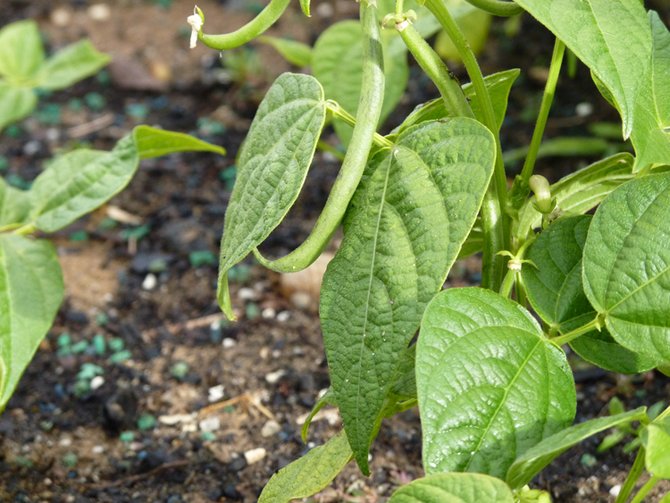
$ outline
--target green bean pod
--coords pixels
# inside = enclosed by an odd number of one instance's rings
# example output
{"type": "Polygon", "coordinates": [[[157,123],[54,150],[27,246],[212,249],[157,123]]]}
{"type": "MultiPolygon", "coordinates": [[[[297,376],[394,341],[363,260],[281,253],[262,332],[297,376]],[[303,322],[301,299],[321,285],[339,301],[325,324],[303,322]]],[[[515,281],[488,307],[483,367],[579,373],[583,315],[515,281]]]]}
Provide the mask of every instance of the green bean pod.
{"type": "Polygon", "coordinates": [[[504,17],[510,17],[524,12],[524,9],[520,6],[512,1],[498,0],[465,0],[472,5],[493,15],[504,17]]]}

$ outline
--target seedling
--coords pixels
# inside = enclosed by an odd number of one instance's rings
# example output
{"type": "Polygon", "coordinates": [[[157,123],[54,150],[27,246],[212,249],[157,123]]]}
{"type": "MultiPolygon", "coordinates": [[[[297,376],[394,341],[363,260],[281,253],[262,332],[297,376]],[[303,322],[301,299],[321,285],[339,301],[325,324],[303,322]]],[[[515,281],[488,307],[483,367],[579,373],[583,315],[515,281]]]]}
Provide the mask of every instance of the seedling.
{"type": "MultiPolygon", "coordinates": [[[[316,406],[338,405],[345,430],[274,475],[259,500],[276,503],[310,496],[325,487],[352,458],[367,475],[369,450],[383,419],[417,404],[422,417],[424,477],[396,491],[391,503],[457,500],[471,502],[549,501],[549,494],[526,487],[537,473],[568,448],[597,433],[640,423],[641,447],[616,502],[627,501],[645,468],[652,476],[632,500],[638,503],[661,478],[670,478],[670,408],[652,420],[644,407],[572,425],[576,410],[575,382],[564,351],[566,344],[587,361],[613,372],[636,373],[667,366],[670,359],[670,172],[670,33],[659,17],[636,0],[424,0],[360,0],[360,20],[337,22],[322,33],[313,47],[265,38],[293,63],[310,67],[312,75],[285,73],[274,82],[260,106],[237,161],[237,178],[225,217],[221,249],[218,299],[225,315],[233,320],[239,311],[228,290],[228,272],[251,253],[266,267],[283,273],[304,269],[319,256],[341,224],[345,237],[323,280],[320,304],[321,324],[330,371],[331,391],[316,406]],[[516,156],[525,162],[511,189],[498,135],[506,113],[508,94],[520,71],[508,70],[484,77],[457,21],[477,8],[497,17],[529,13],[556,36],[546,87],[531,143],[516,156]],[[631,140],[635,155],[619,151],[552,184],[534,173],[538,156],[552,146],[542,140],[566,50],[590,69],[596,86],[621,115],[620,138],[631,140]],[[332,124],[346,149],[339,175],[309,238],[285,258],[267,258],[256,249],[284,218],[300,192],[326,122],[332,124]],[[411,54],[442,96],[419,107],[384,137],[377,130],[402,97],[408,80],[407,53],[411,54]],[[482,287],[441,289],[456,258],[482,252],[482,287]],[[441,30],[457,51],[471,82],[462,87],[426,40],[441,30]]],[[[194,39],[219,51],[234,49],[260,36],[282,16],[290,0],[272,0],[249,24],[230,34],[208,35],[204,13],[198,8],[190,19],[194,39]]],[[[598,139],[587,144],[592,152],[604,152],[611,146],[598,139]]],[[[304,13],[310,15],[310,0],[299,1],[304,13]]],[[[562,149],[586,145],[564,140],[562,149]]]]}

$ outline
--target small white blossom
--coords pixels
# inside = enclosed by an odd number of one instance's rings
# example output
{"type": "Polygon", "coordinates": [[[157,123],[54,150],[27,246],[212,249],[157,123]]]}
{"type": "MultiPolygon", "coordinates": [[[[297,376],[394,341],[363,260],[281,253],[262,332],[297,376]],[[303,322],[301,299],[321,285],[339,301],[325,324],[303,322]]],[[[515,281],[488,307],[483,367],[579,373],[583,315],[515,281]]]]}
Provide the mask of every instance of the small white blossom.
{"type": "Polygon", "coordinates": [[[198,36],[203,26],[203,20],[199,12],[197,5],[194,9],[194,14],[187,17],[187,22],[192,28],[190,40],[190,48],[192,49],[196,47],[198,36]]]}

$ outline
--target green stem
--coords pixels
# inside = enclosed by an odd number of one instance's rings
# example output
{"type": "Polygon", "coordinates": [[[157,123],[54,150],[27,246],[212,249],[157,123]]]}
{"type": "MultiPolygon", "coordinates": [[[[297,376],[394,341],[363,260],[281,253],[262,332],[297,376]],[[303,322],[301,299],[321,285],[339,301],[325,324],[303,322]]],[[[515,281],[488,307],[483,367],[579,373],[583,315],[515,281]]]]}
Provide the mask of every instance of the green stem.
{"type": "Polygon", "coordinates": [[[475,90],[477,99],[480,101],[482,113],[477,117],[495,136],[497,154],[493,180],[485,197],[482,209],[482,224],[485,236],[485,241],[483,249],[483,263],[482,286],[495,290],[499,290],[503,279],[505,268],[503,257],[499,256],[498,252],[509,249],[509,219],[502,209],[507,207],[507,184],[497,124],[490,96],[486,87],[480,67],[469,44],[442,0],[426,0],[426,5],[435,16],[457,49],[475,90]]]}
{"type": "Polygon", "coordinates": [[[9,224],[4,226],[0,226],[0,233],[6,232],[13,231],[21,227],[24,224],[17,223],[13,223],[15,224],[9,224]]]}
{"type": "Polygon", "coordinates": [[[437,87],[444,102],[448,116],[474,118],[474,115],[460,84],[453,74],[449,71],[444,62],[411,24],[407,19],[396,24],[396,27],[407,47],[423,70],[437,87]]]}
{"type": "Polygon", "coordinates": [[[549,114],[553,101],[565,51],[565,45],[561,40],[557,39],[555,41],[549,73],[544,91],[540,109],[533,134],[528,151],[521,173],[521,178],[526,185],[534,171],[535,164],[546,126],[549,114]]]}
{"type": "Polygon", "coordinates": [[[594,330],[599,330],[601,323],[598,317],[584,325],[573,330],[563,335],[551,339],[551,343],[552,342],[559,347],[570,342],[575,339],[581,336],[594,330]]]}
{"type": "Polygon", "coordinates": [[[644,499],[648,494],[655,486],[661,479],[655,476],[651,476],[649,480],[642,486],[635,496],[631,501],[631,503],[643,503],[644,499]]]}
{"type": "Polygon", "coordinates": [[[468,3],[485,11],[496,16],[507,17],[513,16],[524,12],[524,9],[512,1],[494,0],[467,0],[468,3]]]}
{"type": "Polygon", "coordinates": [[[269,4],[252,20],[248,23],[234,32],[217,35],[212,35],[201,33],[198,36],[199,40],[210,48],[218,50],[227,50],[236,48],[245,44],[256,38],[270,28],[281,16],[289,5],[290,0],[271,0],[269,4]]]}
{"type": "Polygon", "coordinates": [[[395,8],[395,12],[397,16],[402,16],[404,12],[404,0],[396,0],[395,8]]]}
{"type": "Polygon", "coordinates": [[[332,188],[325,206],[308,238],[296,249],[284,257],[273,261],[268,261],[255,249],[254,254],[263,265],[278,272],[293,272],[306,268],[318,258],[342,220],[351,199],[362,177],[374,139],[382,108],[385,82],[380,29],[377,19],[377,9],[375,0],[361,0],[360,5],[360,12],[363,40],[363,70],[361,90],[352,138],[337,178],[332,188]]]}
{"type": "Polygon", "coordinates": [[[25,236],[31,234],[33,234],[37,229],[35,225],[31,223],[30,224],[26,224],[20,227],[13,231],[14,234],[25,236]]]}
{"type": "Polygon", "coordinates": [[[500,295],[507,298],[510,297],[512,289],[516,283],[519,272],[511,269],[508,269],[503,281],[502,285],[500,289],[500,295]]]}
{"type": "MultiPolygon", "coordinates": [[[[344,109],[336,102],[333,100],[327,100],[326,105],[328,109],[334,116],[343,121],[352,127],[355,128],[358,119],[356,118],[344,109]]],[[[378,146],[384,148],[389,148],[393,146],[393,143],[389,140],[375,131],[373,135],[373,143],[378,146]]]]}
{"type": "Polygon", "coordinates": [[[645,463],[645,450],[642,446],[638,451],[633,464],[615,501],[615,503],[625,503],[632,492],[639,478],[644,471],[645,463]]]}
{"type": "Polygon", "coordinates": [[[341,151],[329,144],[324,141],[320,140],[317,144],[317,148],[318,148],[322,151],[327,153],[333,156],[340,161],[344,161],[344,155],[341,151]]]}

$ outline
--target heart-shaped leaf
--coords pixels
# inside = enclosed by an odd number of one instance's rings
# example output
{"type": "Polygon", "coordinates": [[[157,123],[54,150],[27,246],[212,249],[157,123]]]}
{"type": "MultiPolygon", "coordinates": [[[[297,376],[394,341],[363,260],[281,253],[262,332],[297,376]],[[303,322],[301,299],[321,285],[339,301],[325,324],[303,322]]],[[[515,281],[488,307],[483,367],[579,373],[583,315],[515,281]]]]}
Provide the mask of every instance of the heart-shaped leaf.
{"type": "Polygon", "coordinates": [[[226,152],[223,148],[201,140],[190,135],[156,128],[142,125],[134,128],[133,133],[133,137],[139,158],[143,160],[157,157],[178,152],[194,152],[196,151],[217,153],[224,156],[226,152]]]}
{"type": "Polygon", "coordinates": [[[243,259],[268,236],[281,221],[294,203],[305,180],[325,121],[326,107],[322,87],[312,76],[286,73],[275,81],[261,104],[239,155],[237,179],[227,208],[221,245],[219,272],[218,298],[220,306],[228,318],[234,318],[228,288],[227,273],[230,268],[243,259]]]}
{"type": "Polygon", "coordinates": [[[37,98],[32,89],[24,87],[18,87],[12,86],[6,82],[0,81],[0,132],[6,126],[22,119],[29,115],[35,109],[37,102],[37,98]]]}
{"type": "Polygon", "coordinates": [[[423,432],[423,464],[427,474],[448,471],[473,471],[503,478],[514,459],[545,438],[570,425],[575,415],[576,399],[572,374],[563,351],[548,341],[531,315],[519,305],[491,291],[478,288],[462,288],[443,291],[432,300],[425,312],[417,345],[416,373],[418,398],[423,432]]]}
{"type": "Polygon", "coordinates": [[[611,428],[636,421],[642,421],[646,416],[646,408],[642,407],[631,411],[607,417],[593,419],[567,428],[543,440],[514,461],[507,474],[506,479],[512,488],[519,488],[529,483],[532,479],[536,475],[562,453],[592,436],[611,428]]]}
{"type": "Polygon", "coordinates": [[[16,225],[24,223],[30,210],[30,201],[27,192],[16,189],[6,184],[7,183],[0,177],[0,227],[11,225],[16,225]]]}
{"type": "MultiPolygon", "coordinates": [[[[535,266],[525,265],[522,274],[530,302],[534,309],[555,332],[566,333],[596,318],[596,313],[584,294],[582,282],[582,254],[591,217],[582,215],[560,219],[547,228],[529,248],[526,256],[535,266]]],[[[655,367],[658,363],[657,359],[631,351],[616,343],[606,331],[601,332],[593,331],[574,340],[570,344],[574,351],[586,360],[600,367],[611,371],[631,374],[645,371],[655,367]]]]}
{"type": "Polygon", "coordinates": [[[475,120],[460,118],[443,121],[425,122],[406,131],[392,148],[379,151],[370,162],[349,207],[344,222],[344,241],[336,256],[329,265],[322,284],[320,313],[332,384],[347,434],[359,466],[366,472],[368,451],[385,398],[400,359],[417,329],[426,304],[440,288],[474,222],[491,176],[495,157],[494,141],[490,132],[475,120]]]}
{"type": "Polygon", "coordinates": [[[0,412],[4,409],[22,374],[51,326],[63,297],[63,284],[61,272],[54,247],[46,241],[35,240],[11,234],[0,234],[0,412]]]}
{"type": "Polygon", "coordinates": [[[44,89],[53,90],[64,89],[85,78],[95,74],[110,62],[110,57],[97,51],[93,45],[87,40],[81,41],[67,46],[50,57],[41,68],[36,79],[36,86],[44,89]]]}
{"type": "Polygon", "coordinates": [[[340,432],[323,445],[312,449],[305,455],[283,468],[272,477],[263,490],[257,503],[287,503],[294,499],[309,497],[327,487],[349,462],[352,458],[352,452],[344,432],[340,432]]]}
{"type": "Polygon", "coordinates": [[[610,194],[599,207],[591,224],[584,249],[583,279],[585,292],[592,305],[603,318],[610,333],[617,342],[633,351],[647,354],[652,358],[670,359],[670,318],[667,314],[670,301],[670,249],[667,245],[670,240],[670,221],[667,217],[670,210],[670,174],[662,173],[635,179],[625,184],[610,194]]]}
{"type": "Polygon", "coordinates": [[[390,499],[388,503],[513,503],[515,500],[509,487],[502,481],[496,478],[482,474],[462,473],[445,473],[432,475],[416,480],[409,484],[398,489],[390,499]]]}
{"type": "Polygon", "coordinates": [[[44,62],[45,56],[43,46],[37,24],[31,20],[26,20],[12,23],[0,29],[0,77],[6,77],[9,81],[19,84],[28,84],[35,76],[44,62]]]}

